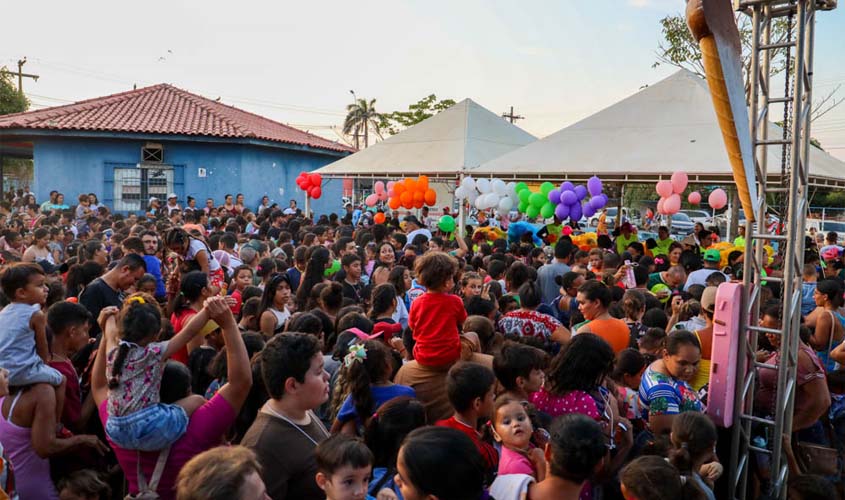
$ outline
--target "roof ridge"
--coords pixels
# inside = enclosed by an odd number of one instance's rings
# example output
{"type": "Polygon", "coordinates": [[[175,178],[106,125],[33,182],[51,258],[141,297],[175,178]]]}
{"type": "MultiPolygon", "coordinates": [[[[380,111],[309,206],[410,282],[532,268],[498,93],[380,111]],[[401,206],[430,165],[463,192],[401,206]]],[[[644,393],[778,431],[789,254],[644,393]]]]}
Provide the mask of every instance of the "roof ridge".
{"type": "Polygon", "coordinates": [[[111,94],[105,96],[90,98],[40,109],[9,114],[4,115],[0,115],[0,121],[28,114],[35,119],[45,117],[49,118],[51,113],[56,112],[60,112],[65,108],[78,107],[73,111],[85,111],[106,105],[112,104],[133,97],[156,91],[162,88],[173,87],[166,83],[161,83],[149,86],[111,94]],[[96,102],[96,106],[90,105],[96,102]]]}

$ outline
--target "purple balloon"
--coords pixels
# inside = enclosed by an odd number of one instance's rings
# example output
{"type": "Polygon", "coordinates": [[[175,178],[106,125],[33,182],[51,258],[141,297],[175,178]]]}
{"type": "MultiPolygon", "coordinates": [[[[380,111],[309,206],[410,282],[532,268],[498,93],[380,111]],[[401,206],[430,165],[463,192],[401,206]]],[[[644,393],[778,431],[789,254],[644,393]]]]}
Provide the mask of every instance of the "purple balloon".
{"type": "Polygon", "coordinates": [[[572,221],[579,221],[582,215],[582,209],[581,205],[576,203],[570,207],[570,212],[569,216],[572,221]]]}
{"type": "Polygon", "coordinates": [[[570,190],[562,191],[560,195],[560,203],[564,205],[570,206],[578,202],[576,194],[570,190]]]}
{"type": "Polygon", "coordinates": [[[587,183],[587,188],[591,196],[598,196],[602,191],[602,182],[598,176],[592,176],[587,183]]]}
{"type": "Polygon", "coordinates": [[[560,187],[561,192],[568,191],[574,191],[575,186],[574,185],[574,184],[568,181],[566,181],[562,183],[561,188],[560,187]]]}
{"type": "Polygon", "coordinates": [[[587,191],[586,187],[582,185],[579,185],[574,188],[574,191],[579,201],[584,199],[587,195],[587,191]]]}
{"type": "Polygon", "coordinates": [[[569,215],[570,210],[569,206],[562,204],[558,204],[555,210],[555,216],[560,220],[566,219],[569,215]]]}
{"type": "Polygon", "coordinates": [[[553,189],[553,190],[549,192],[548,197],[549,201],[553,204],[557,204],[560,202],[560,198],[561,192],[557,189],[553,189]]]}
{"type": "Polygon", "coordinates": [[[584,205],[583,210],[583,215],[588,218],[593,216],[596,212],[596,211],[592,206],[590,203],[588,203],[584,205]]]}
{"type": "Polygon", "coordinates": [[[601,210],[605,206],[607,202],[607,198],[605,194],[601,194],[592,198],[591,199],[591,203],[596,211],[601,210]]]}

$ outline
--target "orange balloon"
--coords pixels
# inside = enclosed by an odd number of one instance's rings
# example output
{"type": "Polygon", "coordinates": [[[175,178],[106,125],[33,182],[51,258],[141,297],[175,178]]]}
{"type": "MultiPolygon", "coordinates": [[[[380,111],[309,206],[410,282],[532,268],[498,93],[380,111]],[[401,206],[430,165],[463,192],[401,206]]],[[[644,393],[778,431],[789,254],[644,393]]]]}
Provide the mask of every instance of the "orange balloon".
{"type": "Polygon", "coordinates": [[[424,203],[424,201],[422,200],[415,200],[413,207],[414,208],[419,209],[423,207],[424,203]]]}
{"type": "Polygon", "coordinates": [[[383,224],[385,221],[386,217],[384,213],[382,212],[377,212],[374,217],[374,222],[378,224],[383,224]]]}
{"type": "Polygon", "coordinates": [[[400,197],[403,206],[407,207],[405,208],[410,208],[410,205],[412,205],[414,200],[413,193],[409,191],[404,191],[400,197]]]}
{"type": "Polygon", "coordinates": [[[403,182],[396,182],[393,187],[394,194],[399,197],[405,190],[405,186],[403,182]]]}
{"type": "Polygon", "coordinates": [[[429,188],[429,180],[427,176],[423,175],[422,174],[419,178],[418,182],[419,188],[423,191],[427,191],[429,188]]]}
{"type": "Polygon", "coordinates": [[[394,197],[389,199],[388,204],[388,205],[392,210],[396,210],[400,208],[401,204],[399,197],[394,197]]]}
{"type": "Polygon", "coordinates": [[[416,180],[411,179],[406,179],[405,182],[405,188],[409,191],[413,192],[417,190],[418,189],[416,180]]]}
{"type": "Polygon", "coordinates": [[[432,189],[430,188],[426,190],[425,195],[425,204],[430,206],[434,206],[436,203],[436,192],[432,189]]]}
{"type": "Polygon", "coordinates": [[[414,199],[414,202],[420,201],[424,201],[425,197],[425,193],[418,190],[416,191],[415,191],[413,195],[414,199]]]}

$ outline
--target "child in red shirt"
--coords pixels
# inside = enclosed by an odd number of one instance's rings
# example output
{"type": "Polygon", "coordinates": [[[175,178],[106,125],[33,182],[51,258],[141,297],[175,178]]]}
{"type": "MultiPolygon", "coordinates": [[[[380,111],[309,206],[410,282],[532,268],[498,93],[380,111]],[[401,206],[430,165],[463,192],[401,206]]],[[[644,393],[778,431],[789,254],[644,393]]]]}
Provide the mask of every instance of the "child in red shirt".
{"type": "Polygon", "coordinates": [[[415,265],[417,282],[426,288],[428,291],[414,301],[410,310],[408,324],[412,331],[416,343],[413,350],[414,358],[420,365],[432,367],[448,367],[461,358],[461,340],[458,328],[468,318],[462,301],[458,296],[449,293],[454,287],[454,277],[457,271],[457,261],[446,253],[438,252],[430,252],[417,259],[415,265]]]}

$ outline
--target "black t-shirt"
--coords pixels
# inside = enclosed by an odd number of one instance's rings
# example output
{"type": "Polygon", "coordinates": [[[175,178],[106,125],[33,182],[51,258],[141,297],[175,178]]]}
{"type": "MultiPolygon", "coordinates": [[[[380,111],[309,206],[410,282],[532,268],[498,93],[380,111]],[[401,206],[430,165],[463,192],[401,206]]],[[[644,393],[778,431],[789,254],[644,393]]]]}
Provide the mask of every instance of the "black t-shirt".
{"type": "Polygon", "coordinates": [[[85,307],[91,314],[93,319],[89,333],[91,337],[95,337],[100,333],[100,329],[97,323],[97,319],[101,311],[105,308],[111,306],[121,307],[123,298],[121,292],[112,288],[101,278],[97,278],[86,287],[79,298],[79,303],[85,307]]]}
{"type": "Polygon", "coordinates": [[[282,231],[282,229],[271,225],[271,226],[268,230],[267,234],[268,238],[272,239],[273,241],[277,240],[279,236],[282,231]]]}
{"type": "Polygon", "coordinates": [[[364,287],[362,283],[358,282],[357,284],[353,285],[344,280],[342,282],[343,292],[343,296],[351,299],[355,301],[356,303],[361,304],[365,302],[364,297],[364,287]]]}

